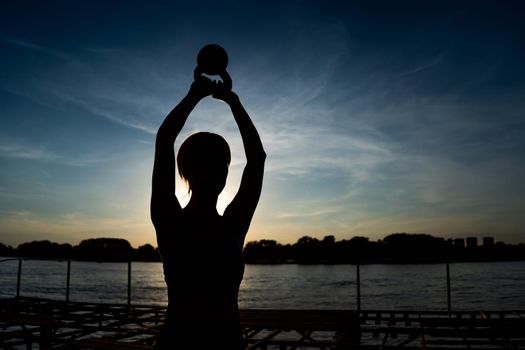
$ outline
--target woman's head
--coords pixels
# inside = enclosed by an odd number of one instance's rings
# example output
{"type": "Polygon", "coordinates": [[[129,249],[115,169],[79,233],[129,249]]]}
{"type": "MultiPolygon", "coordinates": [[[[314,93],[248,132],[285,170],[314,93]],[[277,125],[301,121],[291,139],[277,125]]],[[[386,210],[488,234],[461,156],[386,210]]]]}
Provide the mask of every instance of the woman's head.
{"type": "Polygon", "coordinates": [[[223,137],[213,133],[205,132],[199,132],[188,137],[180,147],[177,157],[177,163],[179,174],[188,183],[190,191],[203,191],[218,195],[224,188],[231,158],[230,150],[228,144],[223,137]]]}

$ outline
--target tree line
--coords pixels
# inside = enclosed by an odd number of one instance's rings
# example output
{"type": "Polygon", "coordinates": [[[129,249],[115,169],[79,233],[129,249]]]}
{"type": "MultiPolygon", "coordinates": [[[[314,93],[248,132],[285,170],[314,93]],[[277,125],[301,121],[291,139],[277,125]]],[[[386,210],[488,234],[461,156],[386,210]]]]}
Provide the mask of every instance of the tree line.
{"type": "Polygon", "coordinates": [[[160,261],[160,257],[158,249],[149,244],[142,245],[137,248],[133,248],[127,240],[116,238],[94,238],[83,240],[77,245],[53,243],[48,240],[34,241],[21,244],[16,248],[0,243],[0,256],[25,257],[34,258],[73,259],[77,260],[94,261],[160,261]]]}
{"type": "MultiPolygon", "coordinates": [[[[304,236],[292,244],[281,244],[274,240],[249,241],[244,248],[245,262],[249,264],[275,264],[288,263],[311,264],[382,263],[428,263],[450,261],[494,261],[525,260],[525,244],[512,245],[489,240],[482,245],[470,245],[458,244],[458,240],[446,239],[425,234],[394,233],[389,235],[378,241],[371,241],[366,237],[355,237],[338,241],[331,234],[321,239],[304,236]]],[[[149,244],[133,248],[127,240],[116,238],[94,238],[81,241],[78,245],[53,243],[47,240],[24,243],[15,248],[0,243],[0,256],[39,258],[70,259],[92,261],[161,261],[158,249],[149,244]]]]}
{"type": "Polygon", "coordinates": [[[389,235],[378,241],[371,241],[366,237],[355,237],[338,241],[331,235],[326,236],[322,239],[313,238],[308,236],[301,237],[296,243],[283,245],[273,240],[263,240],[248,242],[245,247],[244,254],[246,263],[270,264],[275,263],[324,264],[369,263],[423,263],[471,261],[494,261],[525,260],[525,244],[511,245],[500,242],[487,241],[491,244],[465,246],[463,240],[446,239],[425,234],[394,233],[389,235]]]}

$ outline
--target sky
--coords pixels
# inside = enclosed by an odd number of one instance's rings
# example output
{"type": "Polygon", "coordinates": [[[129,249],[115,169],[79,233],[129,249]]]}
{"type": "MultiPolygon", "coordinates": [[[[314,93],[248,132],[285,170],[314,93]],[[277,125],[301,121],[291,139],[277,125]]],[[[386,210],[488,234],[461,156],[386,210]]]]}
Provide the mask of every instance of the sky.
{"type": "MultiPolygon", "coordinates": [[[[155,134],[167,113],[185,96],[191,84],[199,48],[215,42],[227,49],[233,86],[258,129],[268,155],[262,196],[246,240],[272,239],[291,244],[304,235],[320,238],[332,234],[339,240],[363,235],[374,241],[394,232],[426,233],[447,238],[492,236],[508,243],[525,242],[525,5],[519,1],[235,1],[107,1],[13,1],[0,4],[0,242],[14,246],[34,239],[76,244],[86,238],[118,237],[127,239],[134,246],[157,243],[149,212],[155,134]]],[[[239,132],[226,104],[208,97],[195,108],[175,145],[175,150],[186,137],[200,130],[224,135],[233,152],[227,186],[219,198],[218,209],[221,213],[237,191],[245,159],[239,132]]],[[[179,178],[175,185],[179,200],[186,204],[190,197],[179,178]]]]}

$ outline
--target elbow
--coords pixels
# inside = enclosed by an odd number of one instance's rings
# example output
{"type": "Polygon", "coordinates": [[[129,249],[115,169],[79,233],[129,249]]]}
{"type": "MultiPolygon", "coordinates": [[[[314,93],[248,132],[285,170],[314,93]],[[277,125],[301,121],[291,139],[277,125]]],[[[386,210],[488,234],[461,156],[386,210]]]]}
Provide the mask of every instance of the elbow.
{"type": "Polygon", "coordinates": [[[162,125],[158,130],[156,135],[156,139],[155,140],[156,144],[162,143],[166,138],[166,133],[163,128],[162,125]]]}
{"type": "Polygon", "coordinates": [[[161,126],[158,131],[156,137],[156,145],[169,144],[174,142],[174,141],[173,137],[170,136],[165,127],[161,126]]]}
{"type": "Polygon", "coordinates": [[[263,150],[261,150],[260,154],[261,152],[260,157],[259,155],[261,161],[264,162],[266,159],[267,155],[265,151],[263,150]]]}
{"type": "Polygon", "coordinates": [[[164,123],[159,127],[159,128],[156,135],[156,139],[157,141],[165,139],[168,137],[168,131],[164,123]]]}
{"type": "Polygon", "coordinates": [[[248,162],[259,163],[265,164],[264,163],[265,161],[267,156],[266,152],[262,149],[260,151],[256,152],[255,152],[248,158],[248,162]]]}

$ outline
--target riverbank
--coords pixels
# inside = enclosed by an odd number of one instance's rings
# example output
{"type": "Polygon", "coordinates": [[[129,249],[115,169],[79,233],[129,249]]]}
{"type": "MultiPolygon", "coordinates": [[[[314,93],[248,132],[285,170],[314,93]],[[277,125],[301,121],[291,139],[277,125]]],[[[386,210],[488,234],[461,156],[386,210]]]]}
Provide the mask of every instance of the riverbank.
{"type": "MultiPolygon", "coordinates": [[[[389,235],[378,241],[371,241],[365,237],[355,237],[338,241],[332,236],[326,236],[321,240],[307,236],[301,237],[295,244],[282,244],[272,240],[251,241],[246,243],[243,251],[245,262],[249,264],[406,264],[416,264],[454,262],[525,261],[525,244],[509,244],[494,241],[493,237],[484,237],[480,246],[476,237],[446,239],[425,234],[415,234],[397,233],[389,235]]],[[[35,241],[21,244],[15,248],[0,243],[0,256],[31,258],[67,259],[79,261],[91,261],[100,262],[104,261],[125,262],[129,261],[152,262],[160,262],[161,258],[158,249],[149,244],[134,248],[125,239],[111,238],[95,238],[81,241],[78,245],[60,244],[48,241],[35,241]]]]}

